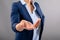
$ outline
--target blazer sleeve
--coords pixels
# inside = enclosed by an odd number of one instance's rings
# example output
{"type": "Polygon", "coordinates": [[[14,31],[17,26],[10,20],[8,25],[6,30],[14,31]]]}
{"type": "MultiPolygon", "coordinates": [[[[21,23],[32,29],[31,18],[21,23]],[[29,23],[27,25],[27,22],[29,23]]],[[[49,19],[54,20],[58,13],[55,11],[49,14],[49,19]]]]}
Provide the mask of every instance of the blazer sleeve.
{"type": "Polygon", "coordinates": [[[21,19],[20,20],[20,15],[18,9],[17,3],[14,2],[12,5],[11,17],[11,22],[12,30],[15,32],[20,32],[16,30],[16,24],[18,24],[19,23],[21,19]]]}

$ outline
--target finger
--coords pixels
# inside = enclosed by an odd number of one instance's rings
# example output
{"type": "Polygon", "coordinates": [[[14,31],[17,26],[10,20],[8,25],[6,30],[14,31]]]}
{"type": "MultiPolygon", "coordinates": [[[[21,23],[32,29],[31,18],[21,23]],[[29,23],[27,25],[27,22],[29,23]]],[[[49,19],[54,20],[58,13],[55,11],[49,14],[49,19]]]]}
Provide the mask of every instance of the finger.
{"type": "Polygon", "coordinates": [[[29,26],[31,27],[25,27],[26,30],[33,30],[33,27],[29,26]]]}
{"type": "Polygon", "coordinates": [[[29,22],[26,22],[26,26],[25,29],[29,30],[33,30],[33,24],[29,22]]]}
{"type": "Polygon", "coordinates": [[[34,27],[36,27],[37,28],[40,23],[41,19],[39,17],[38,19],[34,25],[34,27]]]}
{"type": "Polygon", "coordinates": [[[37,21],[34,25],[34,27],[38,27],[37,26],[39,22],[37,21]]]}
{"type": "Polygon", "coordinates": [[[41,19],[39,18],[37,19],[41,21],[41,19]]]}

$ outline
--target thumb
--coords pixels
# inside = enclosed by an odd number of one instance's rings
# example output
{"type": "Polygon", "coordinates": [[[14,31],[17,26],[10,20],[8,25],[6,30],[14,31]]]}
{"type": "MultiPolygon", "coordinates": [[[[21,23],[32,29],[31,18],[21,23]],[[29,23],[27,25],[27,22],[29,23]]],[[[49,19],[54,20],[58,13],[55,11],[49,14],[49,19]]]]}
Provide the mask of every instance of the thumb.
{"type": "Polygon", "coordinates": [[[41,20],[39,17],[37,21],[36,22],[36,23],[33,24],[35,28],[37,28],[41,20]]]}

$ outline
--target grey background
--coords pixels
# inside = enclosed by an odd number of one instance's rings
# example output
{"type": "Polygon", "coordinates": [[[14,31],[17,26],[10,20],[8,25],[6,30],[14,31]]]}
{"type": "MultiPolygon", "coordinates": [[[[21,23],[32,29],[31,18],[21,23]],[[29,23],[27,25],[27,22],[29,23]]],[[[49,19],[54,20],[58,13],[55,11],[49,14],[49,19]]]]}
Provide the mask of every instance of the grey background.
{"type": "MultiPolygon", "coordinates": [[[[37,1],[39,3],[43,13],[44,13],[45,17],[45,22],[43,34],[42,36],[42,40],[60,40],[60,0],[34,0],[37,1]]],[[[15,34],[11,29],[10,16],[11,10],[11,6],[13,2],[17,1],[19,0],[0,0],[0,40],[14,40],[15,34]]]]}

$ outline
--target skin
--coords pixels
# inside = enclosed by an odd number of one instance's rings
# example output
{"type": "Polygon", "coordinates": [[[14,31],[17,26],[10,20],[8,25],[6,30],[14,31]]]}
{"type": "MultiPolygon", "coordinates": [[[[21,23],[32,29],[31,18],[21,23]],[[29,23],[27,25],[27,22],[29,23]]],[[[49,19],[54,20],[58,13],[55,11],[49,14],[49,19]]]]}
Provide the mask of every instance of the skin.
{"type": "Polygon", "coordinates": [[[27,4],[27,5],[30,9],[32,13],[34,9],[34,6],[32,4],[33,1],[31,0],[24,0],[27,4]]]}
{"type": "MultiPolygon", "coordinates": [[[[32,24],[31,22],[25,20],[21,20],[20,23],[19,22],[16,26],[16,30],[19,31],[23,31],[24,29],[29,30],[33,30],[38,27],[41,21],[41,19],[39,17],[36,22],[37,23],[32,24]]],[[[24,0],[27,4],[31,11],[32,13],[34,9],[34,8],[32,4],[31,5],[32,1],[33,0],[24,0]]]]}

